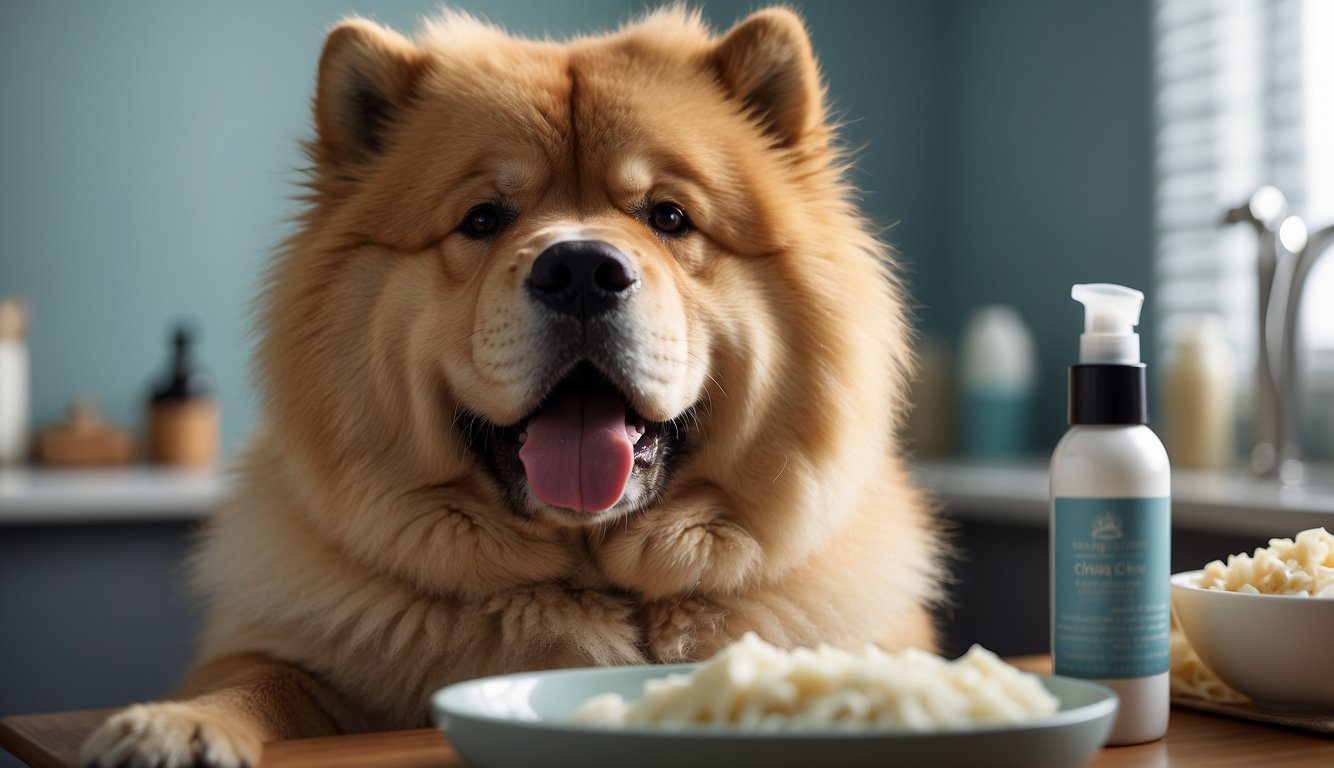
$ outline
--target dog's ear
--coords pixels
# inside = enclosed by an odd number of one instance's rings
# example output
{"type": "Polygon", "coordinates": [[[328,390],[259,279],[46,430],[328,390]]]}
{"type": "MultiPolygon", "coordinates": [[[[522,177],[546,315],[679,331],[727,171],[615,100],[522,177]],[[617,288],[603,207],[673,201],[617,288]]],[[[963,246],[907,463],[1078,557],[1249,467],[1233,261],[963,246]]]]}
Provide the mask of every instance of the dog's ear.
{"type": "Polygon", "coordinates": [[[381,151],[386,131],[409,100],[426,65],[426,57],[404,36],[365,19],[353,18],[339,23],[328,33],[320,61],[315,106],[315,118],[318,141],[316,145],[320,159],[335,166],[354,164],[371,158],[381,151]]]}
{"type": "Polygon", "coordinates": [[[808,138],[821,135],[824,121],[823,89],[809,36],[800,18],[789,9],[769,8],[754,13],[727,32],[713,51],[713,62],[726,89],[758,117],[766,129],[785,147],[797,146],[808,138]]]}

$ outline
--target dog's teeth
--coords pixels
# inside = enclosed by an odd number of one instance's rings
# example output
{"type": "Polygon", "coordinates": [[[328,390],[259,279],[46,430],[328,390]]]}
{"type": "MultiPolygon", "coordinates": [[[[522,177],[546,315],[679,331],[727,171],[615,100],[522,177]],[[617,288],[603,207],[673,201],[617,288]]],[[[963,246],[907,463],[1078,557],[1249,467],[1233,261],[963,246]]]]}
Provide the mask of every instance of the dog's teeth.
{"type": "Polygon", "coordinates": [[[518,443],[521,445],[525,443],[527,438],[526,430],[518,434],[517,439],[518,443]]]}

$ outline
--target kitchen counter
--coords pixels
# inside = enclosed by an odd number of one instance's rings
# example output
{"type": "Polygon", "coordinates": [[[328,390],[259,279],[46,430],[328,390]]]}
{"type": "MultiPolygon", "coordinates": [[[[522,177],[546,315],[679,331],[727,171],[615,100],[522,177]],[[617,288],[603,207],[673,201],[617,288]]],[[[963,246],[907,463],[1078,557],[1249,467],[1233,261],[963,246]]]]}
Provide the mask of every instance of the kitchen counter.
{"type": "MultiPolygon", "coordinates": [[[[127,468],[93,469],[64,469],[29,467],[0,469],[0,525],[61,524],[194,520],[208,516],[226,494],[226,474],[220,470],[190,470],[138,465],[127,468]]],[[[1173,518],[1176,528],[1267,537],[1322,525],[1334,529],[1334,472],[1318,467],[1307,485],[1291,486],[1256,478],[1243,471],[1228,473],[1173,470],[1173,518]]],[[[964,519],[1029,526],[1047,525],[1048,471],[1044,462],[985,463],[956,460],[919,460],[914,464],[918,481],[944,503],[951,515],[964,519]]]]}
{"type": "Polygon", "coordinates": [[[185,520],[202,518],[216,508],[225,492],[224,472],[217,470],[189,470],[147,465],[136,465],[129,467],[86,469],[72,469],[41,467],[15,467],[0,469],[0,525],[59,524],[185,520]]]}
{"type": "MultiPolygon", "coordinates": [[[[1334,473],[1318,466],[1307,485],[1291,486],[1254,477],[1245,471],[1215,472],[1172,470],[1172,511],[1174,528],[1190,530],[1266,537],[1291,534],[1310,527],[1324,526],[1334,529],[1334,473]]],[[[963,519],[1046,527],[1048,514],[1048,470],[1045,462],[986,463],[948,460],[920,460],[914,463],[919,482],[945,504],[950,514],[963,519]]]]}

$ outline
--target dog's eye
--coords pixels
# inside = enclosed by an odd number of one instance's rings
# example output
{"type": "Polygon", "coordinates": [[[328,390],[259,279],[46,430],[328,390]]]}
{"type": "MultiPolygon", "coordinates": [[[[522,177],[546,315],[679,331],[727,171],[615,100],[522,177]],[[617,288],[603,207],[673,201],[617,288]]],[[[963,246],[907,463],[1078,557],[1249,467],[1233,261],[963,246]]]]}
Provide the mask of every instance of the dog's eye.
{"type": "Polygon", "coordinates": [[[689,229],[689,221],[681,207],[673,203],[657,203],[651,210],[649,216],[649,223],[656,230],[667,235],[682,235],[689,229]]]}
{"type": "Polygon", "coordinates": [[[460,228],[463,233],[471,237],[478,238],[486,237],[493,234],[499,229],[501,222],[500,212],[495,205],[487,203],[475,206],[468,211],[460,228]]]}

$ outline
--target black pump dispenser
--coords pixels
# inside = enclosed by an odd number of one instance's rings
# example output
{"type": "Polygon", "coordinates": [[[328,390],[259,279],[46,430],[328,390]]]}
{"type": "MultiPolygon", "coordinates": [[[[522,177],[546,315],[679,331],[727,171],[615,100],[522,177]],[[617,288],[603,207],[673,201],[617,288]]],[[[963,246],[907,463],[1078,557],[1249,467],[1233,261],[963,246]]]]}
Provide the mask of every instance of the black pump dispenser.
{"type": "Polygon", "coordinates": [[[1085,305],[1085,331],[1080,337],[1080,363],[1070,367],[1069,380],[1068,420],[1071,425],[1140,425],[1148,423],[1145,365],[1140,361],[1139,338],[1133,328],[1138,324],[1143,300],[1142,292],[1112,284],[1080,284],[1073,287],[1071,297],[1085,305]]]}
{"type": "Polygon", "coordinates": [[[1142,363],[1130,364],[1076,364],[1069,368],[1069,391],[1068,424],[1073,425],[1131,425],[1148,423],[1148,414],[1146,390],[1146,366],[1142,363]]]}
{"type": "Polygon", "coordinates": [[[194,366],[192,351],[194,343],[194,334],[187,325],[181,324],[175,328],[172,337],[172,353],[169,373],[153,391],[152,402],[180,401],[212,395],[212,387],[208,375],[194,366]]]}

